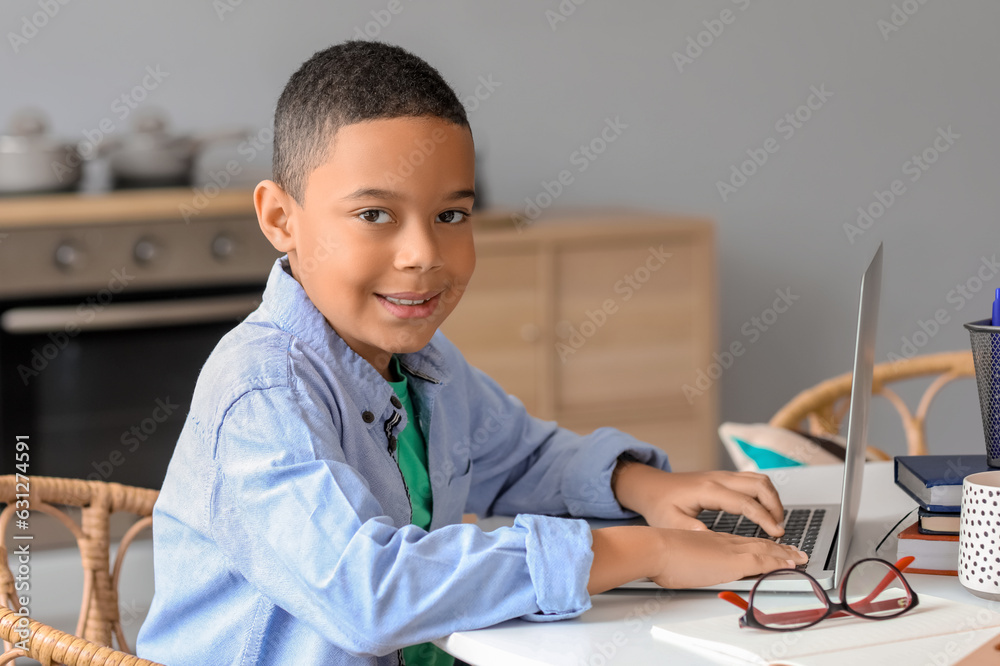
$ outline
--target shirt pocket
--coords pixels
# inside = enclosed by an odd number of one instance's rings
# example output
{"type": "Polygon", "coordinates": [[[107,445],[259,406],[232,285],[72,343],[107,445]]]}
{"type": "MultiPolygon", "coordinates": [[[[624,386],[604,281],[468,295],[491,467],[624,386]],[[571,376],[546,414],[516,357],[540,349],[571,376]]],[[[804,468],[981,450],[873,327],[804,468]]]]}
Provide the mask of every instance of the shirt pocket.
{"type": "Polygon", "coordinates": [[[454,461],[453,472],[441,486],[443,491],[439,497],[435,499],[434,514],[436,518],[440,510],[444,513],[442,517],[444,525],[460,522],[467,503],[470,491],[472,477],[471,458],[460,458],[454,461]]]}

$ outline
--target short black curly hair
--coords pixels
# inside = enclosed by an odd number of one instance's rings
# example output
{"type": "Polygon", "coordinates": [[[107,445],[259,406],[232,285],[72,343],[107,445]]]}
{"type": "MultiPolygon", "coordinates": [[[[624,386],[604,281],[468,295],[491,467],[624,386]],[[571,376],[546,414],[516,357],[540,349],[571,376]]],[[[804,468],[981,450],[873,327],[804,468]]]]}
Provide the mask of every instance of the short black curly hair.
{"type": "Polygon", "coordinates": [[[434,116],[469,128],[465,110],[457,96],[437,70],[418,57],[398,46],[372,41],[350,40],[317,52],[291,76],[278,100],[275,112],[272,167],[274,181],[302,205],[307,175],[325,161],[330,143],[339,127],[368,120],[401,117],[434,116]]]}

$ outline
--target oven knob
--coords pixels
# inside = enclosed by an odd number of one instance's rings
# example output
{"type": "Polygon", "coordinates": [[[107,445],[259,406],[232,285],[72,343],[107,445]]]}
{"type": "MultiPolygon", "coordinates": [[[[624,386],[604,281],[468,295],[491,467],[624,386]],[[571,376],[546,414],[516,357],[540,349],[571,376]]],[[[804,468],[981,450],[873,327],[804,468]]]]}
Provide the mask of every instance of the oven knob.
{"type": "Polygon", "coordinates": [[[154,240],[147,238],[143,238],[136,242],[133,251],[134,258],[138,264],[147,264],[156,259],[160,252],[160,248],[154,240]]]}
{"type": "Polygon", "coordinates": [[[228,234],[218,234],[213,240],[211,244],[211,252],[214,257],[221,260],[227,259],[232,256],[236,248],[236,243],[228,234]]]}
{"type": "Polygon", "coordinates": [[[79,268],[83,259],[83,252],[76,244],[68,241],[59,244],[56,249],[54,255],[54,261],[57,267],[62,270],[70,270],[75,268],[79,268]]]}

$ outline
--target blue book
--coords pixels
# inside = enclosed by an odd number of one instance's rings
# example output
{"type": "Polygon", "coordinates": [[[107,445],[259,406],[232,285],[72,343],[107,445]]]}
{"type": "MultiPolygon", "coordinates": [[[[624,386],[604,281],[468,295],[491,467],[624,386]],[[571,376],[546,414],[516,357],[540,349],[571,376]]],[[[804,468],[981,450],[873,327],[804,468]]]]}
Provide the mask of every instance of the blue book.
{"type": "Polygon", "coordinates": [[[960,512],[943,512],[933,511],[920,507],[918,510],[918,530],[920,534],[939,535],[958,535],[960,530],[960,512]]]}
{"type": "Polygon", "coordinates": [[[985,454],[955,454],[951,455],[897,456],[894,460],[894,475],[895,483],[910,495],[924,508],[936,512],[960,512],[963,480],[967,476],[974,473],[991,470],[985,454]]]}

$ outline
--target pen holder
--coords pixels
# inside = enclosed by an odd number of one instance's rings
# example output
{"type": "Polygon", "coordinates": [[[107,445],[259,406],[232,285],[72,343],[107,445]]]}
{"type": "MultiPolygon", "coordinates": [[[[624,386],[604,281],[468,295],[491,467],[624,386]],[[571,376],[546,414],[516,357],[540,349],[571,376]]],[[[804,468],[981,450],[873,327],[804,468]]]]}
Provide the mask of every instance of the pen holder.
{"type": "Polygon", "coordinates": [[[980,403],[988,464],[992,467],[1000,467],[1000,326],[992,326],[990,318],[964,324],[970,333],[973,358],[980,403]]]}

